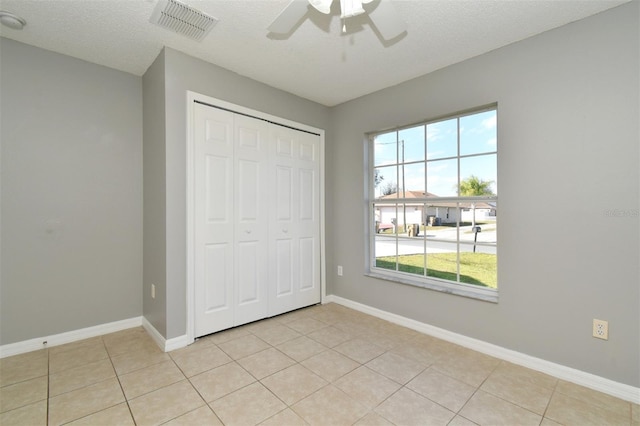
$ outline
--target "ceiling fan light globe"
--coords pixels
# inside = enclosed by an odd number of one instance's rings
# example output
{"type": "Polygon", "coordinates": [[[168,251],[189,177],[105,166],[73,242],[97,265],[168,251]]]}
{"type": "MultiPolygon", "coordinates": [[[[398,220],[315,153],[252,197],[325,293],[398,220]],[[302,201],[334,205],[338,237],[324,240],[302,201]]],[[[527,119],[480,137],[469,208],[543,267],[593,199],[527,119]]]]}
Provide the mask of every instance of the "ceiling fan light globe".
{"type": "Polygon", "coordinates": [[[341,8],[341,17],[342,19],[356,16],[365,13],[365,11],[362,7],[362,0],[340,0],[341,8]]]}
{"type": "Polygon", "coordinates": [[[329,14],[330,12],[331,4],[333,0],[309,0],[310,5],[314,7],[315,9],[324,14],[329,14]]]}

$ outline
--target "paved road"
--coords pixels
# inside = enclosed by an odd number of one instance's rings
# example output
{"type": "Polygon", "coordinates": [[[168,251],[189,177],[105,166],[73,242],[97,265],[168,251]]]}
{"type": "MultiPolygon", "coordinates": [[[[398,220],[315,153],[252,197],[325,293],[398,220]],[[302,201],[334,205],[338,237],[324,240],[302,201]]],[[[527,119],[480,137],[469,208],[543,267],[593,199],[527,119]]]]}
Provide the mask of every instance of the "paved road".
{"type": "MultiPolygon", "coordinates": [[[[442,230],[440,231],[427,231],[427,253],[453,252],[456,250],[455,239],[455,230],[442,230]],[[453,241],[452,242],[436,241],[430,240],[430,238],[435,238],[453,241]]],[[[424,253],[424,234],[417,237],[409,237],[400,235],[397,241],[398,255],[424,253]]],[[[390,256],[396,254],[396,239],[394,234],[377,234],[375,243],[376,257],[383,256],[390,256]]],[[[496,243],[496,234],[495,230],[484,230],[478,236],[478,242],[491,243],[496,243]]],[[[462,244],[461,251],[473,251],[473,243],[474,235],[465,233],[463,229],[461,236],[461,242],[466,242],[470,245],[462,244]]],[[[496,254],[496,245],[492,246],[476,245],[476,252],[483,253],[496,254]]]]}

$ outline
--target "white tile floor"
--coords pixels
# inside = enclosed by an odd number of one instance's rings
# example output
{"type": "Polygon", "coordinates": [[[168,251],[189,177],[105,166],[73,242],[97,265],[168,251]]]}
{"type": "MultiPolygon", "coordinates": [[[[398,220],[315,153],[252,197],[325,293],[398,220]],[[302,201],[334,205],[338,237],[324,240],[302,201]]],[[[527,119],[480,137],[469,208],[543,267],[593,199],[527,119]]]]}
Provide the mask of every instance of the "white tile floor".
{"type": "Polygon", "coordinates": [[[640,406],[630,403],[430,337],[334,304],[308,308],[202,338],[189,347],[169,353],[162,353],[141,327],[0,360],[0,425],[143,425],[160,424],[183,425],[501,425],[640,425],[640,406]]]}

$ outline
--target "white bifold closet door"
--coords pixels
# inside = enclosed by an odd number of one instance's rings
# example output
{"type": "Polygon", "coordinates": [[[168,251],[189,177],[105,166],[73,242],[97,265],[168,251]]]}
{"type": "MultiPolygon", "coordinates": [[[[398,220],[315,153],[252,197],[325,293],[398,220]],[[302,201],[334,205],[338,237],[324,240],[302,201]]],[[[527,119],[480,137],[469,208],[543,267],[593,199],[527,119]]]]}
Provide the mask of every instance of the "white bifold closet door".
{"type": "Polygon", "coordinates": [[[319,181],[319,136],[283,127],[263,120],[196,103],[194,114],[194,147],[195,193],[194,208],[195,336],[201,336],[320,302],[319,181]]]}
{"type": "Polygon", "coordinates": [[[275,198],[271,204],[269,239],[271,258],[269,308],[270,315],[275,315],[320,302],[320,270],[319,211],[319,136],[283,127],[277,126],[274,129],[274,143],[272,152],[273,164],[271,172],[271,186],[275,198]]]}

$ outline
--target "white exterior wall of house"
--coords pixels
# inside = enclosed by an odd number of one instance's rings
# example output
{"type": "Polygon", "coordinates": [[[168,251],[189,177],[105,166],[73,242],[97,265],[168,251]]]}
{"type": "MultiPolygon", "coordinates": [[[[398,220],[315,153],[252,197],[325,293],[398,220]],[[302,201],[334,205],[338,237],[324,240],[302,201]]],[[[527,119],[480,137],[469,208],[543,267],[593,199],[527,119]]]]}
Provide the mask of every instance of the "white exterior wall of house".
{"type": "MultiPolygon", "coordinates": [[[[475,221],[495,221],[497,217],[495,210],[489,209],[479,209],[477,208],[475,212],[475,221]]],[[[461,220],[464,222],[471,222],[473,219],[473,209],[463,210],[461,214],[461,220]]]]}
{"type": "MultiPolygon", "coordinates": [[[[378,210],[380,214],[376,214],[376,220],[383,224],[391,224],[395,222],[398,225],[403,225],[405,214],[401,208],[396,210],[396,206],[380,206],[378,210]]],[[[406,212],[406,217],[407,223],[413,224],[416,223],[422,223],[422,207],[417,210],[413,207],[407,207],[406,212]]]]}
{"type": "MultiPolygon", "coordinates": [[[[457,220],[457,209],[452,207],[428,207],[424,215],[422,206],[408,206],[406,210],[406,217],[407,223],[412,224],[418,223],[423,225],[427,223],[429,217],[439,217],[442,223],[455,223],[457,220]]],[[[376,215],[376,220],[383,224],[393,224],[393,219],[397,219],[396,224],[400,225],[404,224],[404,213],[402,209],[396,210],[396,206],[379,206],[376,215]]]]}
{"type": "Polygon", "coordinates": [[[458,218],[458,210],[454,207],[429,207],[427,210],[427,222],[430,215],[440,219],[442,223],[455,223],[458,218]]]}

